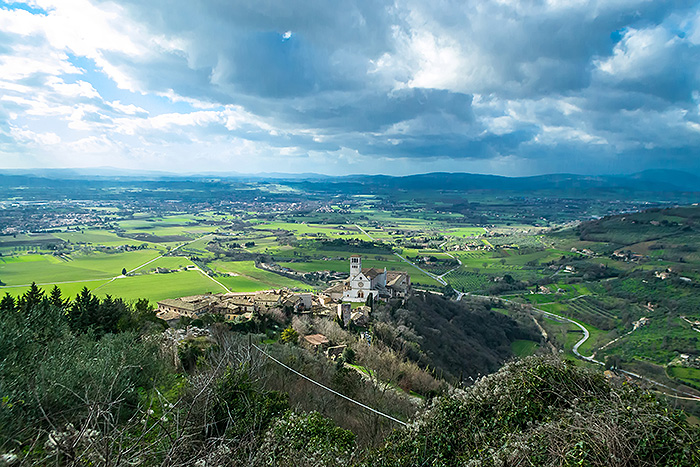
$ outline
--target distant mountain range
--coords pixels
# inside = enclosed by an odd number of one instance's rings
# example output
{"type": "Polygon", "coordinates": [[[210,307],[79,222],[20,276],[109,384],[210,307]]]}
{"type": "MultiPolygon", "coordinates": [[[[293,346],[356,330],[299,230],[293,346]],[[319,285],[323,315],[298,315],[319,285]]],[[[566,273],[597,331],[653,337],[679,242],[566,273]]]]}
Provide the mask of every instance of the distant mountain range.
{"type": "Polygon", "coordinates": [[[553,174],[525,177],[511,177],[465,173],[431,173],[403,176],[367,175],[330,176],[310,173],[296,174],[272,173],[250,174],[226,173],[191,174],[187,175],[152,171],[134,171],[110,168],[88,169],[0,169],[0,185],[6,186],[21,183],[35,186],[49,180],[103,181],[116,180],[183,181],[224,180],[288,182],[292,184],[301,184],[318,189],[324,186],[332,190],[367,191],[401,190],[458,191],[489,190],[523,192],[541,191],[626,190],[645,192],[700,192],[700,177],[686,172],[661,169],[622,175],[599,175],[553,174]]]}

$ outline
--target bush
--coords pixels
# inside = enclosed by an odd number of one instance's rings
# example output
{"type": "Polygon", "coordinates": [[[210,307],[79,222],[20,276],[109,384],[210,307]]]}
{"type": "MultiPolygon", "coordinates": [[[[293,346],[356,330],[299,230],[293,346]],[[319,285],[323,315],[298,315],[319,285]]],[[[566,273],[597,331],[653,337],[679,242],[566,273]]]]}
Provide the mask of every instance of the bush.
{"type": "Polygon", "coordinates": [[[258,451],[255,464],[275,466],[280,465],[309,466],[337,466],[348,465],[355,446],[355,436],[351,431],[336,427],[332,421],[322,416],[317,412],[302,414],[287,411],[287,414],[276,422],[267,433],[265,441],[258,451]]]}
{"type": "Polygon", "coordinates": [[[298,342],[299,336],[297,332],[294,328],[290,327],[283,330],[279,340],[283,343],[288,343],[297,344],[298,342]]]}
{"type": "Polygon", "coordinates": [[[672,411],[654,395],[629,385],[612,385],[599,373],[576,368],[571,364],[550,358],[530,357],[524,360],[508,364],[495,374],[480,380],[470,389],[436,401],[428,412],[406,428],[395,432],[382,447],[369,455],[362,465],[382,466],[455,465],[479,466],[516,465],[559,466],[585,465],[590,466],[630,465],[695,466],[700,462],[700,430],[688,426],[682,413],[672,411]]]}
{"type": "Polygon", "coordinates": [[[348,347],[347,347],[343,350],[342,357],[343,361],[348,363],[350,364],[354,363],[355,359],[355,352],[352,348],[348,347]]]}

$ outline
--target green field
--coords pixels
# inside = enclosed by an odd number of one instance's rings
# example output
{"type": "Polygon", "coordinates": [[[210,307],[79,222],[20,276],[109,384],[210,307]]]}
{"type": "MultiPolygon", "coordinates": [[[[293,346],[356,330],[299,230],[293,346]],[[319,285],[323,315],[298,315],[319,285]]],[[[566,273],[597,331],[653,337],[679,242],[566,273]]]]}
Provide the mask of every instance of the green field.
{"type": "Polygon", "coordinates": [[[51,283],[71,281],[80,281],[104,278],[110,278],[121,274],[123,268],[130,270],[161,255],[160,251],[151,249],[110,254],[98,252],[79,252],[71,254],[65,259],[50,255],[27,255],[11,258],[3,257],[0,263],[0,279],[9,286],[19,286],[34,283],[51,283]]]}
{"type": "MultiPolygon", "coordinates": [[[[63,283],[45,284],[40,284],[39,287],[48,293],[54,286],[57,286],[61,289],[63,298],[74,299],[83,288],[86,287],[90,290],[105,284],[107,281],[104,279],[94,279],[96,280],[80,281],[63,283]]],[[[28,286],[18,286],[14,287],[4,287],[0,288],[0,294],[8,293],[13,296],[17,297],[23,294],[28,290],[28,286]]]]}
{"type": "Polygon", "coordinates": [[[94,293],[101,296],[108,294],[128,300],[133,300],[141,298],[148,298],[152,303],[167,298],[173,298],[210,292],[214,293],[225,292],[225,290],[198,271],[185,271],[166,274],[152,274],[119,278],[112,281],[101,287],[93,289],[94,293]]]}
{"type": "Polygon", "coordinates": [[[209,267],[216,272],[221,274],[232,273],[237,274],[237,276],[230,276],[222,275],[216,278],[228,287],[233,291],[248,292],[258,290],[264,290],[283,287],[309,289],[308,285],[302,282],[279,275],[272,272],[259,269],[255,267],[254,261],[226,261],[218,260],[209,263],[209,267]]]}
{"type": "Polygon", "coordinates": [[[109,246],[130,245],[140,245],[148,242],[140,242],[132,239],[121,237],[112,232],[105,230],[87,230],[75,231],[70,231],[55,233],[54,236],[67,242],[78,244],[88,244],[109,246]]]}
{"type": "Polygon", "coordinates": [[[678,379],[682,381],[686,384],[693,387],[700,389],[700,369],[694,368],[683,367],[673,366],[668,366],[667,371],[668,375],[674,378],[678,379]]]}

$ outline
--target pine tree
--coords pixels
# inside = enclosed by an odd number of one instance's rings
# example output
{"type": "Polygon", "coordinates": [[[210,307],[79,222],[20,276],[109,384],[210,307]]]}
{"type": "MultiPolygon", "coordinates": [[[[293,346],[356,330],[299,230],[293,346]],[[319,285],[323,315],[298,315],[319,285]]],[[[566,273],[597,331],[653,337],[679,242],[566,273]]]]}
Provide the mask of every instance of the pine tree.
{"type": "Polygon", "coordinates": [[[26,313],[42,302],[45,298],[44,291],[37,286],[33,281],[28,291],[19,298],[17,305],[21,312],[26,313]]]}
{"type": "Polygon", "coordinates": [[[62,298],[62,293],[58,286],[54,285],[53,289],[51,291],[48,299],[49,303],[56,307],[61,309],[65,309],[69,301],[62,298]]]}
{"type": "Polygon", "coordinates": [[[4,313],[5,312],[13,312],[17,311],[16,301],[7,291],[5,295],[0,302],[0,312],[4,313]]]}
{"type": "Polygon", "coordinates": [[[95,322],[98,315],[100,302],[98,298],[91,294],[87,287],[83,287],[71,306],[68,313],[70,326],[73,331],[84,332],[88,330],[91,325],[95,322]]]}
{"type": "Polygon", "coordinates": [[[88,325],[94,328],[97,336],[101,336],[107,333],[116,333],[118,330],[118,325],[121,319],[127,315],[129,311],[122,299],[114,299],[109,295],[98,305],[96,314],[88,325]]]}

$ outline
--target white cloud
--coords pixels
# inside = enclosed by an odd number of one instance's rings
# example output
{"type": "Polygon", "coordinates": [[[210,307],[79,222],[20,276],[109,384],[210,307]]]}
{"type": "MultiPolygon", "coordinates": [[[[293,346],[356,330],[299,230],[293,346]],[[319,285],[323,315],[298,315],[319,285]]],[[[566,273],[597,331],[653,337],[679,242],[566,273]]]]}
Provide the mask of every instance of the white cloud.
{"type": "Polygon", "coordinates": [[[113,108],[116,111],[124,114],[131,115],[148,114],[148,111],[140,107],[133,104],[128,104],[126,105],[117,100],[110,102],[108,102],[109,106],[113,108]]]}
{"type": "Polygon", "coordinates": [[[26,129],[12,127],[10,132],[13,137],[20,141],[34,145],[42,145],[46,146],[55,145],[61,142],[61,138],[56,134],[51,132],[39,133],[26,129]]]}
{"type": "Polygon", "coordinates": [[[94,98],[99,97],[99,94],[91,84],[85,81],[80,80],[73,83],[65,83],[62,79],[55,77],[51,77],[46,80],[46,84],[55,92],[65,97],[72,98],[77,98],[81,97],[90,98],[94,98]]]}
{"type": "Polygon", "coordinates": [[[663,26],[639,30],[630,27],[625,33],[621,41],[615,46],[613,56],[593,62],[599,70],[617,79],[635,79],[653,74],[663,73],[672,55],[667,52],[678,43],[678,39],[670,34],[663,26]]]}

